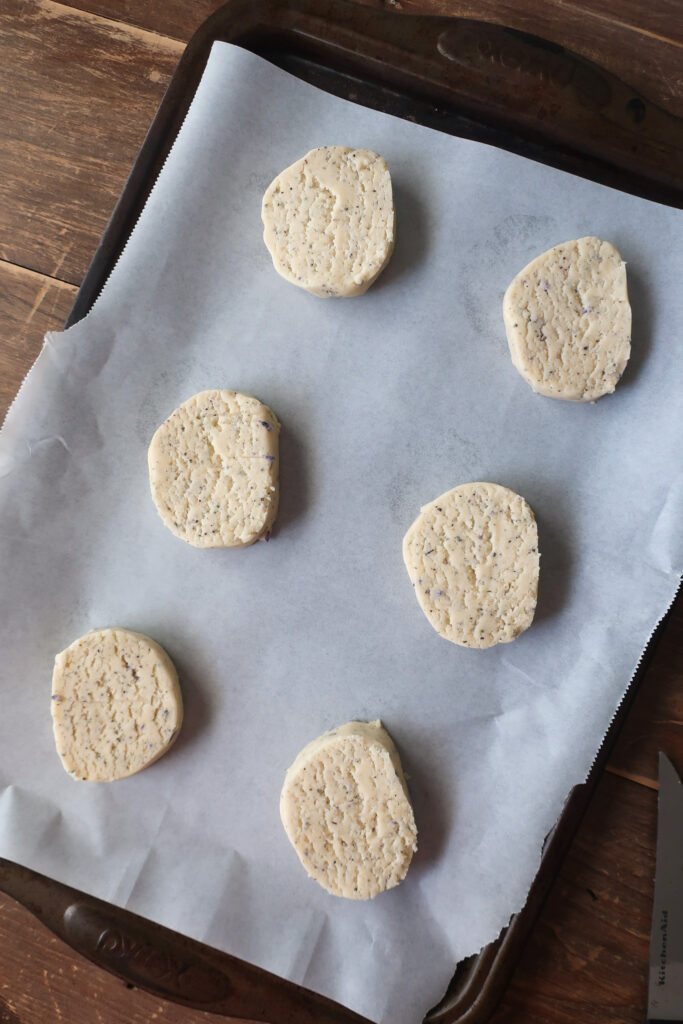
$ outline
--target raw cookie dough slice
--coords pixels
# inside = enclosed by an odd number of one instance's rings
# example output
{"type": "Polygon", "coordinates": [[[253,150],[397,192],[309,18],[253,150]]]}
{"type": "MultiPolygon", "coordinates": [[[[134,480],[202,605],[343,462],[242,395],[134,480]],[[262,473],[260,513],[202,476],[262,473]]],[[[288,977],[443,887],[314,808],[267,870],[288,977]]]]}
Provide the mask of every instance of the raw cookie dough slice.
{"type": "Polygon", "coordinates": [[[514,278],[504,295],[503,312],[508,342],[513,364],[535,392],[550,397],[574,401],[591,402],[614,391],[630,357],[631,311],[628,299],[625,264],[614,246],[595,237],[587,237],[555,246],[535,259],[514,278]]]}
{"type": "Polygon", "coordinates": [[[56,656],[53,676],[51,707],[56,748],[66,771],[75,778],[86,781],[113,781],[133,775],[161,757],[173,743],[182,724],[183,706],[176,671],[169,657],[159,645],[144,635],[120,628],[90,631],[56,656]]]}
{"type": "Polygon", "coordinates": [[[149,448],[148,459],[151,493],[162,521],[178,537],[198,548],[246,546],[269,535],[278,508],[279,423],[272,411],[256,398],[230,390],[206,390],[187,400],[157,429],[149,448]]]}
{"type": "Polygon", "coordinates": [[[288,837],[307,873],[331,894],[354,899],[368,899],[400,883],[405,876],[417,845],[417,831],[405,781],[395,746],[379,720],[370,723],[352,721],[319,737],[302,750],[287,772],[280,799],[280,815],[288,837]]]}
{"type": "Polygon", "coordinates": [[[512,640],[531,625],[535,612],[539,571],[537,528],[532,510],[522,497],[498,484],[475,482],[456,487],[425,506],[404,537],[403,557],[420,606],[436,631],[447,640],[466,647],[482,649],[512,640]]]}
{"type": "Polygon", "coordinates": [[[315,149],[279,174],[266,190],[262,205],[265,242],[277,271],[287,280],[320,297],[349,297],[363,294],[386,266],[394,248],[395,218],[390,173],[384,159],[371,150],[329,146],[315,149]]]}

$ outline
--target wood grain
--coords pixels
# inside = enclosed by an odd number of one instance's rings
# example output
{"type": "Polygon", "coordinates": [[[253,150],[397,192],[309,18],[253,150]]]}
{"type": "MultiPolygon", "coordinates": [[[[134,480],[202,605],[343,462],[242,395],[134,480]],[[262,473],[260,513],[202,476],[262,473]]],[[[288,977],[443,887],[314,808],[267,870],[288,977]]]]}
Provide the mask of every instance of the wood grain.
{"type": "Polygon", "coordinates": [[[0,80],[0,205],[1,210],[0,259],[79,285],[183,48],[182,44],[145,31],[109,21],[45,0],[4,0],[0,8],[1,71],[0,80]]]}
{"type": "Polygon", "coordinates": [[[157,998],[118,979],[90,963],[53,935],[19,904],[0,892],[0,1024],[153,1024],[230,1024],[234,1019],[194,1010],[157,998]]]}
{"type": "Polygon", "coordinates": [[[656,794],[651,790],[611,775],[604,775],[521,958],[514,977],[490,1024],[577,1024],[641,1024],[645,1019],[650,922],[655,860],[656,794]]]}
{"type": "MultiPolygon", "coordinates": [[[[189,36],[220,3],[215,0],[79,0],[68,6],[47,0],[2,0],[0,7],[0,247],[0,417],[41,346],[45,330],[60,328],[146,131],[189,36]]],[[[644,1019],[656,809],[656,754],[663,747],[683,771],[683,605],[679,600],[598,790],[495,1017],[494,1024],[634,1024],[644,1019]]],[[[365,0],[372,5],[410,12],[449,13],[491,21],[540,35],[596,61],[672,111],[683,115],[683,21],[678,0],[518,0],[365,0]]],[[[131,988],[72,952],[17,904],[0,894],[0,1024],[149,1024],[216,1024],[224,1018],[178,1007],[131,988]]]]}
{"type": "Polygon", "coordinates": [[[683,640],[683,595],[679,595],[670,618],[654,653],[653,658],[628,717],[621,731],[609,764],[609,770],[646,785],[657,786],[658,754],[660,750],[666,752],[683,776],[683,640]]]}
{"type": "Polygon", "coordinates": [[[44,335],[48,331],[61,329],[74,300],[77,289],[73,285],[52,279],[4,262],[0,262],[0,320],[2,342],[0,346],[0,423],[3,418],[23,379],[40,351],[44,335]]]}
{"type": "Polygon", "coordinates": [[[654,4],[645,4],[637,0],[524,0],[393,0],[364,0],[378,6],[388,6],[403,11],[430,11],[490,22],[536,35],[566,48],[607,69],[647,97],[675,114],[683,114],[683,22],[679,0],[661,0],[654,4]]]}
{"type": "MultiPolygon", "coordinates": [[[[359,0],[371,6],[388,8],[397,12],[442,14],[486,21],[538,35],[573,51],[601,65],[673,113],[683,114],[683,18],[678,0],[662,0],[646,4],[637,0],[475,0],[359,0]]],[[[221,5],[217,0],[196,0],[191,5],[184,0],[151,0],[145,3],[134,0],[74,0],[73,6],[184,40],[188,40],[200,23],[221,5]]]]}
{"type": "MultiPolygon", "coordinates": [[[[137,2],[130,0],[81,0],[77,9],[48,0],[4,0],[0,13],[0,53],[4,65],[0,81],[0,173],[0,259],[76,284],[81,280],[183,48],[182,42],[149,29],[149,25],[186,39],[206,15],[219,5],[213,0],[188,5],[180,0],[137,2]],[[140,24],[115,22],[115,15],[140,24]]],[[[469,5],[462,0],[400,0],[401,10],[452,11],[506,23],[572,44],[571,26],[578,18],[586,45],[572,48],[603,63],[635,85],[640,63],[667,93],[669,107],[683,110],[683,65],[679,37],[663,32],[670,19],[671,0],[660,0],[651,18],[629,5],[616,28],[607,15],[600,15],[601,30],[585,21],[597,16],[587,0],[578,5],[562,3],[512,5],[491,0],[469,5]],[[619,33],[618,41],[602,39],[606,31],[619,33]],[[632,36],[637,44],[632,55],[628,43],[632,36]],[[656,45],[657,59],[649,52],[656,45]]]]}
{"type": "MultiPolygon", "coordinates": [[[[523,954],[511,983],[490,1024],[606,1024],[640,1024],[644,1018],[656,823],[656,795],[652,790],[607,774],[600,784],[523,954]]],[[[101,1020],[106,1024],[142,1024],[153,1020],[170,1024],[213,1024],[227,1019],[186,1009],[136,991],[79,957],[13,901],[0,894],[0,949],[7,952],[0,959],[0,1020],[4,1024],[2,999],[19,1024],[59,1020],[80,1024],[101,1020]]]]}

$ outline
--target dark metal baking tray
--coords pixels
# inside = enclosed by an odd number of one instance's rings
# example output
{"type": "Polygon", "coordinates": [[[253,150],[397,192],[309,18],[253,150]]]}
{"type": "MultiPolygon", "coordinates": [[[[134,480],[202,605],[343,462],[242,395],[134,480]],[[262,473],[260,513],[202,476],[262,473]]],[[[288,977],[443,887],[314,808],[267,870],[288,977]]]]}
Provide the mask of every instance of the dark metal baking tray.
{"type": "MultiPolygon", "coordinates": [[[[604,70],[554,44],[523,33],[464,19],[406,15],[361,6],[341,0],[230,0],[194,34],[178,66],[85,277],[66,325],[71,326],[87,314],[121,253],[177,135],[200,80],[214,40],[239,44],[328,92],[451,134],[486,142],[640,196],[683,208],[683,123],[604,70]]],[[[78,952],[132,984],[197,1009],[274,1024],[347,1024],[364,1020],[335,1003],[230,956],[0,858],[0,889],[19,901],[78,952]]],[[[428,1015],[429,1024],[481,1024],[489,1018],[514,969],[524,943],[580,821],[663,628],[663,621],[651,640],[599,752],[588,781],[572,790],[560,820],[546,841],[541,865],[525,906],[496,941],[455,967],[454,977],[442,1001],[428,1015]]]]}

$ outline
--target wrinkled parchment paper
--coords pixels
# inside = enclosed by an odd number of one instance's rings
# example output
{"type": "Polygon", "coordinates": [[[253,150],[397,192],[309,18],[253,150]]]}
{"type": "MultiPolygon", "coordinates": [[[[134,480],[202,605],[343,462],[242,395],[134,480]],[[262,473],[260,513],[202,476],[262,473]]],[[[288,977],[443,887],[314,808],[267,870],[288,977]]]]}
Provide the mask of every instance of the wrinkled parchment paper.
{"type": "Polygon", "coordinates": [[[543,845],[571,787],[583,780],[649,636],[673,597],[681,570],[683,325],[680,284],[683,219],[680,214],[473,142],[460,141],[326,95],[239,49],[216,43],[190,113],[128,247],[88,319],[63,334],[51,334],[10,413],[0,439],[2,607],[0,751],[0,853],[335,998],[377,1021],[412,1024],[442,995],[457,961],[493,938],[524,903],[543,845]],[[421,844],[405,884],[367,904],[336,900],[306,877],[280,826],[277,800],[285,771],[303,744],[346,720],[378,717],[394,736],[410,779],[421,844]],[[417,604],[401,558],[401,539],[422,505],[456,484],[481,479],[503,483],[525,496],[537,515],[542,556],[539,604],[534,626],[514,643],[482,652],[460,649],[436,636],[417,604]],[[149,495],[145,452],[157,424],[191,394],[212,386],[251,392],[270,405],[282,422],[281,510],[272,540],[244,550],[194,551],[163,528],[149,495]],[[515,272],[549,246],[587,233],[612,240],[627,261],[633,312],[633,358],[616,393],[589,407],[535,397],[510,363],[501,314],[502,293],[515,272]],[[53,656],[88,628],[127,625],[161,641],[179,668],[187,711],[181,736],[169,755],[139,776],[112,785],[75,783],[60,766],[52,741],[49,699],[53,656]],[[394,181],[398,229],[394,258],[375,286],[361,299],[321,301],[276,275],[261,237],[260,201],[272,176],[322,143],[374,148],[387,158],[394,181]]]}

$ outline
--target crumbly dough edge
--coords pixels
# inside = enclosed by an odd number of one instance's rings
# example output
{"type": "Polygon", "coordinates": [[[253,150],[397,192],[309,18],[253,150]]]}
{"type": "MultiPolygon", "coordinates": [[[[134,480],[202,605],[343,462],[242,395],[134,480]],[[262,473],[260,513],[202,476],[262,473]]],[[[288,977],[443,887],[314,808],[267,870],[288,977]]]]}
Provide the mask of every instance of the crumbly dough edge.
{"type": "MultiPolygon", "coordinates": [[[[77,778],[65,768],[66,773],[77,781],[94,782],[117,782],[139,773],[152,765],[169,751],[176,741],[180,733],[184,718],[184,704],[176,668],[170,657],[161,645],[146,635],[120,626],[99,629],[95,628],[82,635],[56,655],[52,678],[52,696],[55,696],[55,688],[64,666],[68,652],[76,645],[92,635],[113,632],[124,633],[148,644],[168,672],[172,696],[178,707],[178,717],[175,730],[167,745],[159,750],[153,757],[142,766],[111,780],[102,780],[77,778]]],[[[58,723],[55,718],[55,704],[51,701],[51,715],[53,723],[53,734],[58,757],[59,749],[58,723]]]]}
{"type": "Polygon", "coordinates": [[[279,442],[281,424],[271,407],[254,395],[227,388],[207,388],[190,396],[173,409],[157,427],[150,441],[147,452],[148,481],[153,504],[161,522],[174,536],[196,550],[225,550],[247,548],[269,536],[278,514],[280,497],[279,474],[280,463],[279,442]],[[277,437],[277,453],[274,466],[275,498],[270,504],[267,517],[260,532],[246,543],[238,543],[227,545],[221,542],[200,544],[195,537],[190,539],[171,522],[165,519],[155,499],[154,488],[155,469],[154,460],[159,437],[168,420],[189,401],[196,400],[204,400],[206,396],[216,392],[220,394],[241,395],[258,403],[261,407],[272,419],[271,425],[277,437]]]}
{"type": "MultiPolygon", "coordinates": [[[[315,150],[322,147],[315,147],[278,173],[269,184],[264,193],[261,205],[261,218],[264,226],[263,240],[270,255],[275,271],[286,281],[319,298],[349,298],[358,297],[366,293],[386,268],[393,255],[396,239],[396,229],[397,219],[394,198],[393,181],[386,159],[375,151],[371,150],[377,158],[385,164],[389,178],[390,194],[393,215],[392,220],[392,234],[385,260],[373,276],[366,281],[356,286],[354,290],[340,296],[331,296],[325,288],[308,287],[291,274],[284,270],[276,260],[276,255],[268,243],[268,231],[266,207],[266,202],[270,197],[270,192],[278,179],[293,170],[299,164],[308,159],[315,150]]],[[[355,152],[366,147],[333,147],[343,149],[348,152],[355,152]]]]}
{"type": "Polygon", "coordinates": [[[419,835],[412,803],[397,749],[391,737],[378,719],[370,722],[354,720],[326,732],[308,743],[299,753],[287,771],[280,796],[280,816],[283,827],[301,865],[309,877],[328,893],[336,898],[365,902],[394,888],[404,880],[412,862],[413,855],[417,852],[419,835]],[[391,765],[400,784],[410,815],[410,825],[414,838],[408,862],[402,877],[395,885],[369,896],[356,896],[339,893],[327,887],[317,876],[312,874],[291,837],[287,820],[286,807],[289,785],[306,766],[322,751],[330,744],[347,737],[362,738],[371,746],[378,746],[384,755],[388,755],[391,765]]]}
{"type": "MultiPolygon", "coordinates": [[[[519,498],[524,504],[538,535],[538,524],[533,510],[524,496],[502,484],[495,483],[490,481],[474,481],[464,484],[456,485],[423,506],[405,533],[402,544],[402,555],[405,567],[413,588],[419,579],[411,563],[410,545],[422,522],[424,516],[430,512],[436,505],[443,505],[453,491],[463,487],[491,487],[501,490],[515,499],[519,498]]],[[[420,609],[432,628],[439,638],[447,640],[466,650],[489,650],[499,646],[503,643],[512,642],[529,629],[533,623],[538,600],[538,578],[534,606],[534,613],[529,624],[515,637],[481,647],[469,644],[460,644],[445,637],[434,626],[426,612],[420,599],[416,596],[420,609]]],[[[537,544],[540,579],[540,562],[541,554],[537,544]]]]}
{"type": "MultiPolygon", "coordinates": [[[[504,294],[502,307],[504,324],[510,357],[513,365],[534,393],[549,398],[581,404],[593,404],[601,398],[614,393],[617,386],[594,397],[564,395],[538,385],[537,381],[533,380],[520,360],[520,355],[516,348],[512,324],[517,313],[512,299],[512,291],[517,280],[524,276],[533,276],[536,265],[543,260],[553,255],[557,250],[574,243],[578,244],[590,240],[596,240],[611,247],[625,271],[627,264],[614,244],[597,236],[589,235],[560,242],[536,256],[524,267],[516,273],[508,285],[504,294]]],[[[632,309],[628,292],[628,277],[624,272],[624,300],[628,308],[629,318],[629,327],[632,327],[632,309]]],[[[629,338],[629,355],[626,361],[626,367],[630,359],[631,347],[629,338]]]]}

